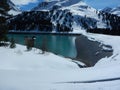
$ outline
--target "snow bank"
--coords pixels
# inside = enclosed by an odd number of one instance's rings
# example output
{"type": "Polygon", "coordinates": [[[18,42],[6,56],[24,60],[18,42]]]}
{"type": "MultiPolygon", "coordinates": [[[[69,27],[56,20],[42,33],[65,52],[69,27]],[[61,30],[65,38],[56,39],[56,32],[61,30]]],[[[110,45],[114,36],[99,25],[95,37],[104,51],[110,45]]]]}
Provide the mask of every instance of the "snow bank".
{"type": "Polygon", "coordinates": [[[45,54],[40,54],[41,52],[41,50],[37,49],[34,48],[32,51],[26,51],[26,47],[19,45],[17,45],[17,48],[13,49],[8,48],[4,48],[0,47],[0,58],[1,56],[0,63],[1,61],[0,65],[0,69],[7,69],[11,70],[9,69],[24,70],[22,69],[26,70],[27,69],[32,70],[41,69],[39,70],[44,69],[57,70],[74,69],[79,67],[71,61],[71,60],[63,58],[59,56],[57,56],[51,53],[46,52],[45,54]]]}
{"type": "Polygon", "coordinates": [[[120,66],[120,50],[119,46],[120,42],[120,37],[118,36],[113,36],[94,34],[88,34],[85,32],[80,32],[92,40],[98,41],[105,44],[110,45],[111,45],[114,51],[113,52],[113,56],[112,56],[108,58],[107,57],[100,60],[94,67],[86,68],[81,68],[81,69],[74,63],[69,59],[66,59],[55,55],[51,53],[39,54],[40,50],[33,49],[32,51],[28,52],[27,52],[25,47],[17,44],[17,48],[13,49],[6,48],[0,47],[0,90],[119,90],[120,88],[120,79],[116,80],[104,82],[88,83],[61,83],[64,82],[69,82],[86,81],[97,80],[115,78],[119,78],[120,76],[120,70],[119,72],[120,66]]]}
{"type": "MultiPolygon", "coordinates": [[[[106,68],[106,64],[109,68],[110,67],[112,63],[113,66],[119,65],[120,59],[120,54],[119,56],[120,52],[120,45],[119,47],[120,41],[120,36],[105,35],[100,34],[96,34],[88,33],[84,31],[81,31],[80,33],[88,37],[88,39],[95,41],[97,41],[106,45],[108,45],[112,46],[113,50],[113,55],[111,57],[107,58],[107,57],[100,60],[95,66],[95,67],[99,67],[100,69],[100,66],[105,66],[106,68]]],[[[103,48],[104,50],[104,47],[103,48]]]]}

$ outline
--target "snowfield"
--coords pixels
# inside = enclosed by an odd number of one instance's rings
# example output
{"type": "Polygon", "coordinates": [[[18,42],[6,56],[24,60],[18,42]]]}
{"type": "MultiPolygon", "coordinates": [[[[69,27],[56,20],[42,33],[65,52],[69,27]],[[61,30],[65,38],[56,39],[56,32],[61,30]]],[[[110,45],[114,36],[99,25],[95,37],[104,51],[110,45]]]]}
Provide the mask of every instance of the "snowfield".
{"type": "Polygon", "coordinates": [[[120,37],[118,36],[111,36],[107,35],[93,34],[87,33],[83,31],[82,34],[86,36],[91,40],[99,41],[100,42],[112,46],[114,51],[112,56],[108,58],[107,57],[100,60],[94,67],[84,68],[79,68],[72,60],[58,56],[55,55],[51,53],[47,52],[44,54],[40,54],[41,51],[37,49],[32,49],[30,52],[26,51],[26,47],[21,45],[17,45],[16,49],[11,49],[7,47],[0,47],[0,90],[119,90],[120,88],[120,41],[120,37]],[[111,80],[108,79],[113,79],[111,80]],[[99,80],[104,80],[102,81],[99,80]]]}

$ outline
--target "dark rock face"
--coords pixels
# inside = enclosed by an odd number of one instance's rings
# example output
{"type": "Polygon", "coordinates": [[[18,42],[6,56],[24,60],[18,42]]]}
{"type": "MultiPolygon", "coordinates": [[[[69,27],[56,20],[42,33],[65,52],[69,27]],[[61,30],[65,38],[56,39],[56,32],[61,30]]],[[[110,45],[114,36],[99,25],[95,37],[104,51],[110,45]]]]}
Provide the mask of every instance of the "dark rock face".
{"type": "Polygon", "coordinates": [[[77,52],[77,54],[76,59],[83,62],[84,63],[88,66],[93,66],[102,58],[106,57],[110,57],[111,56],[113,52],[112,47],[108,45],[104,45],[96,41],[91,41],[87,39],[88,38],[82,35],[78,37],[77,37],[75,41],[77,52]]]}

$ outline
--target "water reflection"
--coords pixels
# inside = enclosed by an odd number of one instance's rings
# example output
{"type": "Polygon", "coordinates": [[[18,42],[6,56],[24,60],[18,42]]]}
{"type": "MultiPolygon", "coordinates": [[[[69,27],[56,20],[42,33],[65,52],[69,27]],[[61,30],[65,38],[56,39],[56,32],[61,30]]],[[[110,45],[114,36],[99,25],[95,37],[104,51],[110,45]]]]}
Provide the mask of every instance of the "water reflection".
{"type": "Polygon", "coordinates": [[[45,46],[47,51],[52,52],[59,55],[66,57],[75,58],[77,54],[76,53],[75,40],[77,36],[59,35],[52,35],[48,34],[47,36],[47,34],[43,35],[39,34],[36,35],[32,34],[9,34],[8,37],[11,38],[11,37],[15,39],[16,42],[23,45],[25,44],[24,41],[24,37],[26,36],[30,37],[35,36],[36,38],[35,43],[35,47],[37,48],[41,48],[43,44],[43,42],[45,46]]]}
{"type": "Polygon", "coordinates": [[[36,37],[35,44],[34,46],[41,49],[43,45],[45,49],[46,50],[53,53],[66,57],[73,58],[80,61],[84,62],[87,66],[93,66],[102,58],[107,57],[105,56],[110,57],[113,53],[113,51],[111,46],[102,44],[101,43],[96,41],[92,41],[88,40],[88,38],[82,35],[78,36],[61,35],[57,35],[45,34],[44,35],[38,34],[37,35],[31,34],[8,34],[9,38],[14,38],[17,43],[25,45],[24,44],[24,37],[26,36],[30,37],[34,36],[36,37]],[[104,50],[103,47],[109,48],[109,50],[104,50]]]}

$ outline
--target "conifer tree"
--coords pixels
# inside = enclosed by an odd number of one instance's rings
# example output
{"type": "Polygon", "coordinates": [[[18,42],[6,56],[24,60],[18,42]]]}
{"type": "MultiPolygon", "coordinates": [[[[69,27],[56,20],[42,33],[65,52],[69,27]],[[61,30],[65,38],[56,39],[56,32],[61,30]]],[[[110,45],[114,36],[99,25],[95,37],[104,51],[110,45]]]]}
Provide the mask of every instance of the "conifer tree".
{"type": "Polygon", "coordinates": [[[0,0],[0,44],[2,40],[3,41],[6,41],[7,37],[6,39],[6,34],[8,30],[8,28],[6,24],[6,19],[8,16],[7,12],[10,10],[9,3],[8,5],[8,0],[0,0]]]}

